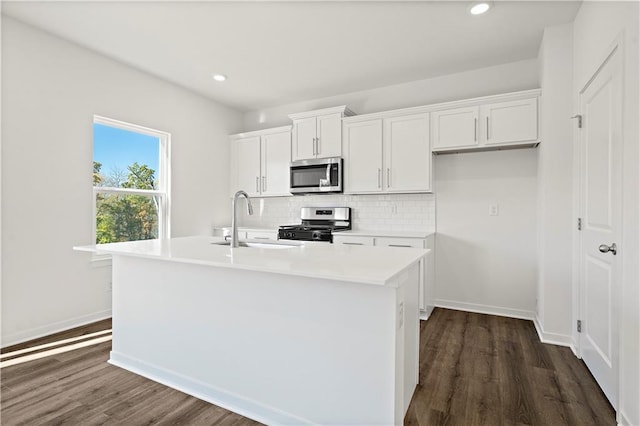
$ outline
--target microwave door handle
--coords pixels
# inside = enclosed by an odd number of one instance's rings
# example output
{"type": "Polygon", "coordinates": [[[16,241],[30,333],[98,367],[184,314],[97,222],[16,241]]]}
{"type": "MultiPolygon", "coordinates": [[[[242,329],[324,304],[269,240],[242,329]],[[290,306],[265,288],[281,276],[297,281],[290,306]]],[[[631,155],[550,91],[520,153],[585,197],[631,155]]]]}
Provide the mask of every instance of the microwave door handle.
{"type": "Polygon", "coordinates": [[[326,181],[328,186],[331,186],[331,164],[328,164],[326,170],[326,181]]]}

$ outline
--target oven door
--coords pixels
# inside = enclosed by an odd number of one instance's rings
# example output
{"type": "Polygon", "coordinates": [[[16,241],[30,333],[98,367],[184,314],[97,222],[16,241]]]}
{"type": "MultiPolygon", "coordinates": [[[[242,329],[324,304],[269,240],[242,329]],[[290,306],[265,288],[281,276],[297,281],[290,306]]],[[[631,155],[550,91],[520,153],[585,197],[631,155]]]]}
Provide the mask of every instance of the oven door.
{"type": "Polygon", "coordinates": [[[342,192],[342,166],[343,162],[342,158],[329,158],[325,159],[302,160],[291,163],[290,170],[290,192],[295,195],[314,193],[337,193],[342,192]]]}

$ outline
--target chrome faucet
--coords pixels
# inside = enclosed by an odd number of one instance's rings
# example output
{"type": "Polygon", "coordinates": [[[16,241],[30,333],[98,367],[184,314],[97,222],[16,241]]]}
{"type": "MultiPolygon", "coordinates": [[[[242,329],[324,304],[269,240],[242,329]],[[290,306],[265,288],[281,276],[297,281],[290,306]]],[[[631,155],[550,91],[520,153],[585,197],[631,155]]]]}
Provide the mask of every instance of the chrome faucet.
{"type": "Polygon", "coordinates": [[[251,202],[248,195],[245,191],[240,190],[235,193],[232,202],[232,232],[230,244],[230,248],[235,248],[239,247],[237,224],[236,202],[238,198],[243,197],[246,199],[247,207],[247,211],[249,215],[253,215],[253,210],[251,202]]]}

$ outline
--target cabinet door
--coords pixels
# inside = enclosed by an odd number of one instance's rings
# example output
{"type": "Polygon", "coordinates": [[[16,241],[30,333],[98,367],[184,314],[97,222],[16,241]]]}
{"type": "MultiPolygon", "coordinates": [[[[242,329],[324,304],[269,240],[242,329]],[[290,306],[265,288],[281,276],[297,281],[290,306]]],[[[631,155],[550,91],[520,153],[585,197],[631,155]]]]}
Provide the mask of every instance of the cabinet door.
{"type": "Polygon", "coordinates": [[[460,108],[431,112],[432,142],[434,150],[452,148],[473,147],[478,145],[479,136],[478,127],[478,118],[479,108],[476,106],[470,107],[460,108]]]}
{"type": "Polygon", "coordinates": [[[247,231],[246,234],[246,239],[251,240],[266,240],[273,241],[277,240],[278,235],[277,231],[247,231]]]}
{"type": "Polygon", "coordinates": [[[292,155],[293,160],[310,159],[315,158],[316,117],[307,117],[309,118],[298,119],[293,122],[292,155]]]}
{"type": "Polygon", "coordinates": [[[334,113],[317,117],[317,134],[316,157],[321,158],[338,157],[342,156],[342,115],[339,113],[334,113]]]}
{"type": "Polygon", "coordinates": [[[538,138],[538,129],[537,98],[530,98],[519,100],[489,104],[481,106],[481,112],[483,132],[483,137],[486,141],[486,145],[507,144],[536,141],[538,138]]]}
{"type": "Polygon", "coordinates": [[[281,132],[262,136],[262,172],[260,185],[261,192],[263,196],[290,195],[289,188],[289,166],[291,158],[291,153],[290,149],[291,143],[291,132],[281,132]]]}
{"type": "Polygon", "coordinates": [[[366,246],[374,246],[374,237],[360,236],[352,236],[338,235],[334,235],[333,240],[333,244],[353,245],[366,246]]]}
{"type": "Polygon", "coordinates": [[[239,190],[244,190],[251,196],[256,196],[260,195],[260,136],[255,136],[234,141],[235,158],[232,165],[234,169],[236,189],[231,192],[239,190]]]}
{"type": "MultiPolygon", "coordinates": [[[[425,248],[425,239],[415,238],[385,237],[375,237],[375,246],[397,247],[410,248],[425,248]]],[[[424,312],[427,308],[425,295],[431,289],[427,287],[431,284],[427,283],[428,273],[428,265],[430,264],[429,255],[427,255],[427,258],[420,261],[419,284],[419,309],[424,312]]]]}
{"type": "Polygon", "coordinates": [[[427,255],[424,268],[424,277],[423,294],[421,297],[421,309],[425,311],[427,317],[430,315],[434,308],[435,304],[435,237],[432,233],[425,241],[425,248],[430,249],[430,253],[427,255]]]}
{"type": "Polygon", "coordinates": [[[429,140],[429,117],[427,113],[407,116],[389,118],[384,120],[385,169],[384,174],[385,189],[390,192],[425,191],[431,191],[431,162],[432,158],[429,140]]]}
{"type": "Polygon", "coordinates": [[[344,123],[345,146],[344,155],[344,190],[348,193],[369,193],[382,191],[382,119],[368,121],[344,123]]]}

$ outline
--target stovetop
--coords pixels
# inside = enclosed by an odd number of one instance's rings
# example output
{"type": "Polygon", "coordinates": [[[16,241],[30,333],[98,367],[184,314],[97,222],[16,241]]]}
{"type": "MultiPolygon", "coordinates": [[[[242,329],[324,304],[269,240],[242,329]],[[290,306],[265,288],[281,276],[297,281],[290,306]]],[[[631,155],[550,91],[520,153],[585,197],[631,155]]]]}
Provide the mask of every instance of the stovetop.
{"type": "Polygon", "coordinates": [[[278,239],[284,239],[308,241],[321,241],[332,242],[333,238],[331,233],[351,229],[350,212],[350,207],[318,208],[303,207],[301,210],[301,224],[279,226],[278,239]]]}

